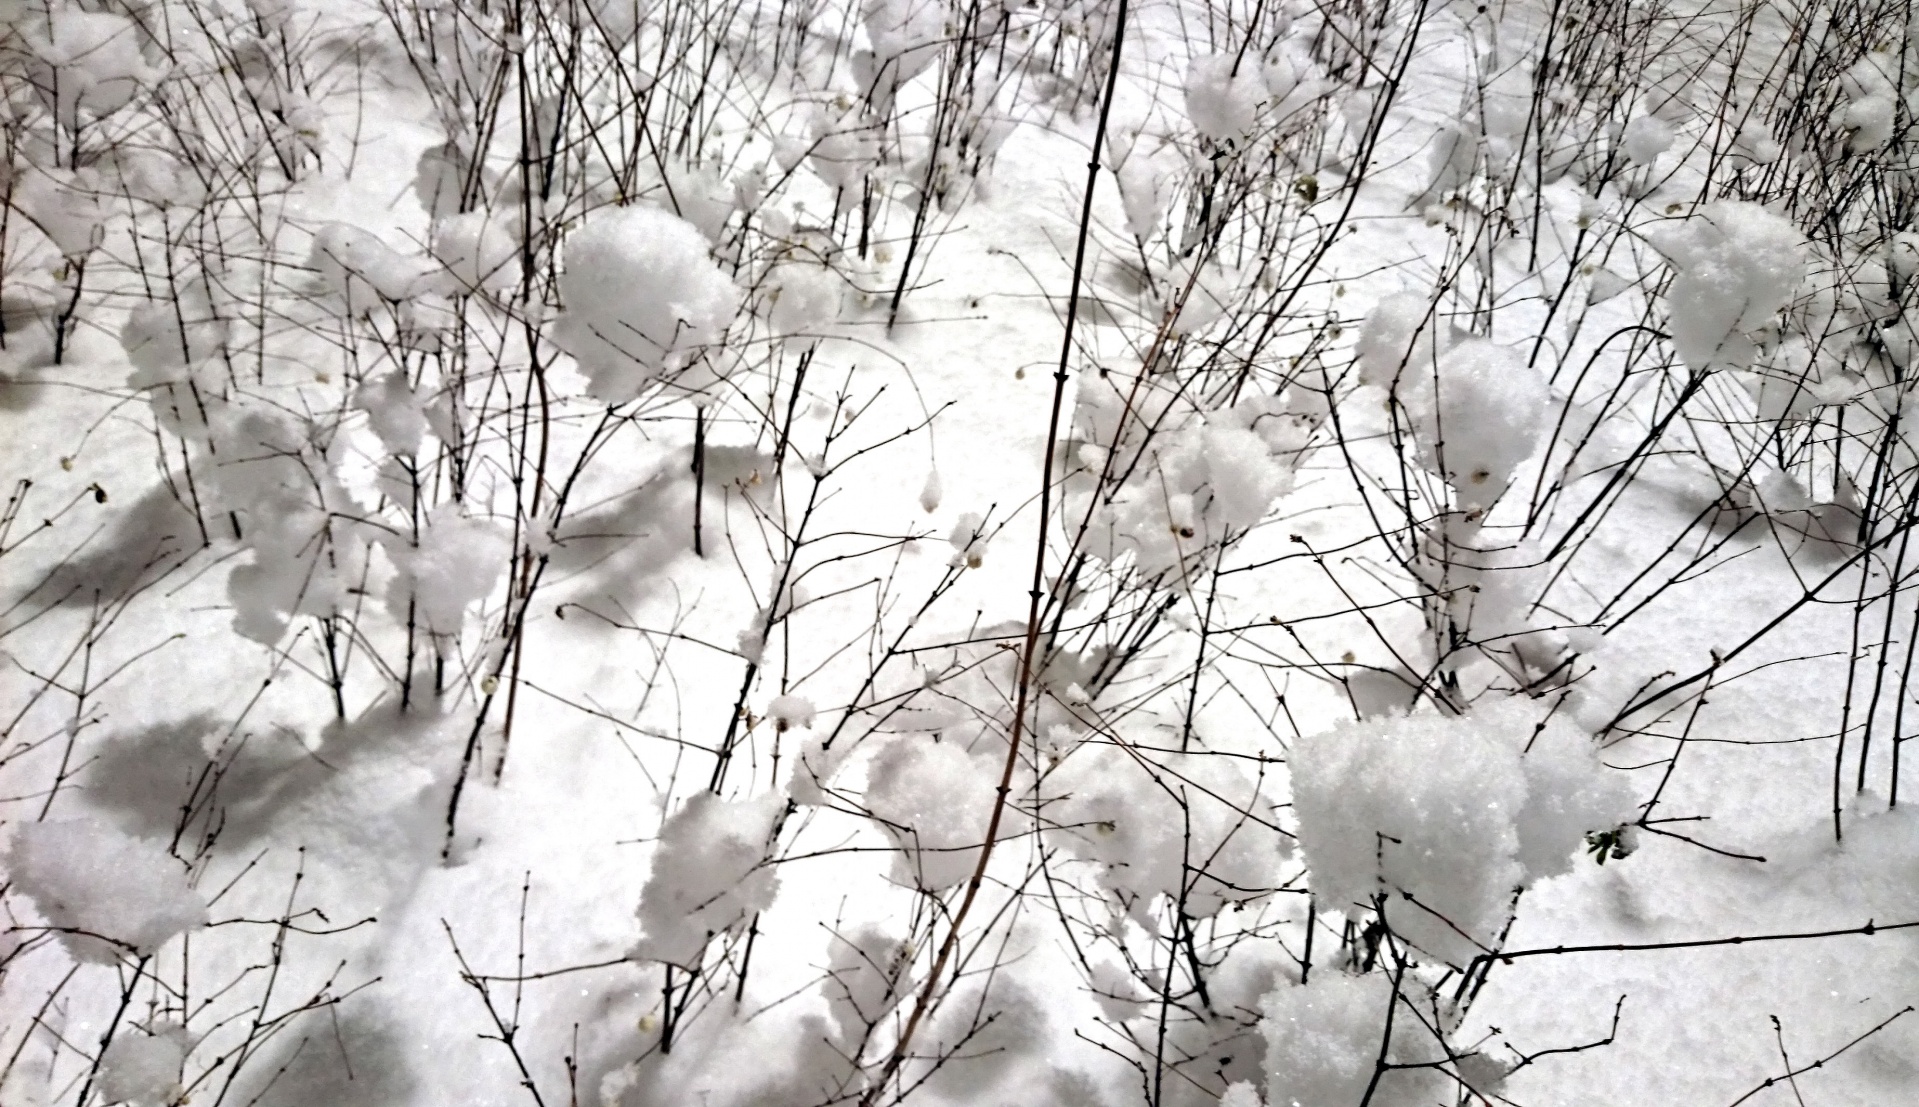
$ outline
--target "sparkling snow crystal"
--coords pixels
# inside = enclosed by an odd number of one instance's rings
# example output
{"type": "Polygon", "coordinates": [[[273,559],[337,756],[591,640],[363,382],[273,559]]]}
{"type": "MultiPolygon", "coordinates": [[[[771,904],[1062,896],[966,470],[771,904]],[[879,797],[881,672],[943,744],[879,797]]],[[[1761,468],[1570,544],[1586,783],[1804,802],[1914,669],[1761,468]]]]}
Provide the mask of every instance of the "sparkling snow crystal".
{"type": "Polygon", "coordinates": [[[122,1030],[103,1053],[100,1067],[99,1088],[103,1100],[108,1103],[126,1103],[138,1107],[161,1107],[180,1102],[182,1068],[188,1048],[188,1038],[184,1029],[175,1024],[154,1034],[143,1034],[122,1030]]]}

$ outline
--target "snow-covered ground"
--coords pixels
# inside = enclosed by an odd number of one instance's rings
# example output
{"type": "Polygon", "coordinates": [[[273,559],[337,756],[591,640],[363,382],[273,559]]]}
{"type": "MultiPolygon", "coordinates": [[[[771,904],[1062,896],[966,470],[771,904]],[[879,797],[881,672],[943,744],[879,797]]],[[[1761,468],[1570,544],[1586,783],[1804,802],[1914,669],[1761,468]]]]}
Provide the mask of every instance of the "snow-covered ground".
{"type": "Polygon", "coordinates": [[[1919,58],[1900,9],[1868,4],[1006,2],[29,0],[0,8],[6,100],[0,418],[9,499],[0,524],[0,1105],[963,1105],[1898,1104],[1919,1094],[1919,829],[1899,778],[1916,632],[1907,543],[1919,506],[1905,398],[1919,253],[1909,149],[1919,58]]]}

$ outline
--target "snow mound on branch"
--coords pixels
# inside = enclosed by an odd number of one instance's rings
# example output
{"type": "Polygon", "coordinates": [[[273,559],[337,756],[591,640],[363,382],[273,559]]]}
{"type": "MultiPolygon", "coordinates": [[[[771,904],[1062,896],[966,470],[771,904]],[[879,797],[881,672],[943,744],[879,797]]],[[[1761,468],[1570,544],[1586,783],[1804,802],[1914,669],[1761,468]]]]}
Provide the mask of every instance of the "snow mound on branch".
{"type": "Polygon", "coordinates": [[[1546,428],[1544,418],[1551,398],[1543,375],[1511,349],[1480,338],[1467,338],[1441,351],[1428,371],[1412,373],[1402,383],[1401,397],[1413,419],[1423,461],[1451,483],[1463,508],[1488,507],[1505,491],[1518,467],[1535,453],[1546,428]]]}
{"type": "Polygon", "coordinates": [[[427,288],[432,267],[423,259],[399,254],[371,232],[342,223],[329,223],[314,235],[308,266],[318,274],[322,286],[331,296],[343,302],[350,315],[364,313],[384,301],[398,303],[412,298],[427,288]]]}
{"type": "Polygon", "coordinates": [[[116,963],[124,952],[148,957],[175,935],[207,924],[207,901],[188,884],[185,867],[154,840],[130,837],[96,820],[26,823],[15,832],[7,862],[14,889],[30,898],[50,926],[66,931],[59,938],[76,960],[108,964],[116,963]]]}
{"type": "Polygon", "coordinates": [[[434,634],[457,634],[467,608],[490,593],[512,555],[512,538],[506,528],[496,522],[464,516],[458,504],[447,503],[432,511],[415,545],[390,544],[386,550],[398,570],[388,586],[388,610],[403,624],[411,616],[434,634]]]}
{"type": "MultiPolygon", "coordinates": [[[[894,879],[907,885],[933,890],[947,889],[968,879],[976,869],[994,803],[999,771],[984,757],[969,754],[956,743],[934,741],[918,736],[904,736],[890,741],[870,762],[864,806],[883,826],[901,850],[894,863],[894,879]]],[[[1002,839],[1013,833],[1013,811],[1009,805],[998,831],[1002,839]]]]}
{"type": "Polygon", "coordinates": [[[576,358],[589,380],[589,394],[604,403],[619,404],[633,400],[652,379],[681,368],[700,347],[720,341],[738,308],[738,291],[710,258],[707,240],[693,223],[653,206],[639,205],[598,211],[568,237],[558,286],[566,309],[553,327],[554,343],[576,358]]]}
{"type": "MultiPolygon", "coordinates": [[[[1439,1101],[1441,1080],[1433,1070],[1410,1069],[1387,1072],[1369,1099],[1367,1093],[1381,1055],[1381,1040],[1390,1007],[1398,1002],[1391,978],[1382,972],[1358,976],[1321,971],[1307,985],[1282,987],[1266,996],[1261,1005],[1265,1017],[1261,1025],[1268,1043],[1265,1058],[1267,1102],[1272,1107],[1352,1107],[1364,1101],[1382,1107],[1410,1107],[1439,1101]]],[[[1418,1019],[1402,1008],[1394,1016],[1392,1038],[1384,1059],[1391,1064],[1420,1064],[1443,1056],[1418,1019]]]]}
{"type": "Polygon", "coordinates": [[[101,1057],[99,1089],[105,1103],[125,1103],[140,1107],[163,1107],[182,1102],[181,1074],[188,1047],[185,1029],[174,1024],[154,1034],[137,1034],[124,1031],[113,1040],[101,1057]]]}
{"type": "Polygon", "coordinates": [[[1280,883],[1280,861],[1291,853],[1291,842],[1280,833],[1273,805],[1261,795],[1258,774],[1234,760],[1206,754],[1169,756],[1155,765],[1112,746],[1089,744],[1076,751],[1047,782],[1047,793],[1063,797],[1046,808],[1052,821],[1067,831],[1070,850],[1102,865],[1101,882],[1143,921],[1156,896],[1179,903],[1187,918],[1211,918],[1228,905],[1254,902],[1280,883]]]}
{"type": "Polygon", "coordinates": [[[1433,306],[1428,297],[1408,292],[1383,297],[1374,307],[1362,325],[1355,350],[1360,383],[1388,388],[1408,370],[1415,351],[1415,342],[1423,338],[1422,346],[1432,342],[1431,321],[1433,306]]]}
{"type": "Polygon", "coordinates": [[[1809,256],[1804,237],[1793,223],[1752,202],[1722,201],[1708,205],[1700,215],[1647,236],[1678,270],[1668,293],[1671,338],[1678,356],[1697,372],[1723,366],[1746,367],[1753,362],[1757,348],[1751,334],[1768,326],[1791,300],[1807,271],[1809,256]]]}
{"type": "Polygon", "coordinates": [[[1612,828],[1631,816],[1631,796],[1617,779],[1603,772],[1589,740],[1567,721],[1534,722],[1531,702],[1517,697],[1458,716],[1406,716],[1382,718],[1304,737],[1295,745],[1290,762],[1299,837],[1316,895],[1354,915],[1367,910],[1376,896],[1387,896],[1390,925],[1399,936],[1435,958],[1458,965],[1489,947],[1505,925],[1516,889],[1566,870],[1585,833],[1612,828]]]}
{"type": "Polygon", "coordinates": [[[745,801],[724,801],[711,792],[700,792],[664,822],[637,913],[644,933],[631,954],[636,959],[658,961],[690,968],[699,964],[709,936],[740,924],[772,904],[779,883],[773,870],[762,863],[784,800],[773,792],[745,801]]]}
{"type": "Polygon", "coordinates": [[[143,89],[156,83],[165,74],[148,63],[141,51],[142,33],[133,20],[123,15],[64,7],[46,16],[44,24],[37,19],[26,21],[35,28],[26,36],[33,58],[28,71],[36,90],[66,128],[76,129],[81,119],[105,117],[130,103],[143,89]]]}
{"type": "Polygon", "coordinates": [[[1253,130],[1259,108],[1267,93],[1260,66],[1255,61],[1232,54],[1214,54],[1194,58],[1188,68],[1184,86],[1185,105],[1188,117],[1200,133],[1216,141],[1241,138],[1253,130]]]}

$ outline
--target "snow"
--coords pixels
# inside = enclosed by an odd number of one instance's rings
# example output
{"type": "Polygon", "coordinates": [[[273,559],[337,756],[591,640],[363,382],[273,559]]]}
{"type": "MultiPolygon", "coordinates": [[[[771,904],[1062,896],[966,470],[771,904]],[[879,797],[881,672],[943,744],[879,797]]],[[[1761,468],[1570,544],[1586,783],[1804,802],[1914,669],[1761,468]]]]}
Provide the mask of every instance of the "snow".
{"type": "Polygon", "coordinates": [[[61,943],[77,960],[114,964],[122,950],[149,958],[172,938],[208,923],[208,902],[188,884],[186,869],[156,840],[128,836],[96,819],[25,823],[14,832],[6,858],[7,873],[15,889],[31,900],[47,925],[56,929],[61,943]]]}
{"type": "Polygon", "coordinates": [[[709,259],[707,240],[691,222],[649,204],[598,211],[567,238],[559,287],[566,311],[554,324],[554,342],[579,360],[594,397],[612,405],[632,399],[649,379],[680,369],[700,347],[720,339],[739,301],[735,288],[709,259]]]}
{"type": "Polygon", "coordinates": [[[1789,221],[1751,202],[1724,201],[1711,204],[1699,215],[1674,228],[1664,228],[1655,242],[1677,270],[1668,295],[1672,310],[1674,346],[1682,359],[1695,370],[1749,364],[1755,352],[1751,334],[1769,323],[1791,299],[1806,271],[1804,236],[1789,221]]]}
{"type": "Polygon", "coordinates": [[[753,800],[724,801],[708,791],[696,794],[664,822],[637,912],[642,934],[631,953],[635,958],[684,966],[696,964],[710,935],[742,926],[772,903],[779,886],[778,875],[761,864],[762,851],[782,808],[779,797],[770,794],[753,800]]]}
{"type": "Polygon", "coordinates": [[[106,1103],[128,1103],[140,1107],[166,1107],[179,1101],[183,1094],[181,1079],[184,1061],[190,1045],[182,1028],[174,1026],[153,1034],[124,1034],[116,1038],[102,1053],[99,1084],[100,1094],[106,1103]]]}
{"type": "Polygon", "coordinates": [[[0,1103],[583,1104],[1323,1107],[1449,1103],[1904,1103],[1918,1082],[1915,829],[1902,745],[1911,727],[1911,371],[1919,362],[1919,233],[1902,229],[1913,38],[1902,14],[1837,7],[1628,11],[1630,42],[1543,5],[1131,4],[1119,57],[1113,5],[870,1],[722,7],[586,0],[543,13],[440,2],[53,3],[8,8],[0,65],[11,74],[0,401],[11,479],[0,515],[0,815],[8,847],[0,889],[0,1103]]]}

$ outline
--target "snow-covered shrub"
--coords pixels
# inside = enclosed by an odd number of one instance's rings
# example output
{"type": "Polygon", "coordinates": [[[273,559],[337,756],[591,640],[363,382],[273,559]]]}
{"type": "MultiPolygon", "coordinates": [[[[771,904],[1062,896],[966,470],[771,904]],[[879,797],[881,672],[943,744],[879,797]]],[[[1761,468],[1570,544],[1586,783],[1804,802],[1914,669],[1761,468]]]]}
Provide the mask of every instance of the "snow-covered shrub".
{"type": "Polygon", "coordinates": [[[1214,54],[1194,58],[1188,68],[1184,86],[1185,106],[1189,118],[1201,134],[1215,141],[1243,138],[1253,129],[1260,105],[1266,99],[1259,66],[1236,54],[1214,54]]]}
{"type": "Polygon", "coordinates": [[[395,619],[403,623],[413,619],[433,634],[458,634],[467,608],[490,594],[512,555],[511,535],[496,522],[464,516],[458,505],[449,503],[434,509],[421,528],[416,542],[406,544],[393,540],[382,542],[397,570],[387,586],[387,606],[395,619]]]}
{"type": "Polygon", "coordinates": [[[1412,428],[1422,459],[1452,485],[1462,508],[1485,508],[1502,496],[1518,467],[1536,452],[1545,432],[1550,395],[1543,375],[1526,363],[1517,351],[1482,339],[1470,338],[1442,345],[1436,356],[1402,379],[1398,394],[1412,418],[1412,428]]]}
{"type": "Polygon", "coordinates": [[[112,964],[126,955],[149,957],[174,936],[208,923],[207,901],[188,883],[186,868],[157,841],[128,836],[97,819],[23,823],[15,830],[5,864],[14,891],[30,899],[48,925],[58,930],[61,943],[79,961],[112,964]]]}
{"type": "Polygon", "coordinates": [[[99,1090],[105,1103],[125,1103],[140,1107],[169,1107],[183,1099],[182,1069],[190,1043],[184,1028],[174,1024],[149,1033],[123,1033],[115,1038],[101,1056],[99,1090]]]}
{"type": "Polygon", "coordinates": [[[163,72],[150,64],[141,51],[143,33],[139,25],[125,15],[104,11],[92,11],[54,2],[43,19],[28,19],[27,41],[34,62],[28,68],[35,89],[63,127],[76,131],[82,122],[104,117],[122,109],[163,76],[163,72]]]}
{"type": "Polygon", "coordinates": [[[1132,914],[1144,919],[1160,896],[1192,918],[1211,918],[1228,905],[1254,902],[1281,883],[1281,862],[1291,856],[1291,841],[1281,834],[1275,805],[1260,794],[1261,777],[1231,760],[1199,753],[1146,761],[1109,746],[1090,744],[1080,747],[1045,781],[1044,792],[1060,797],[1045,808],[1046,819],[1066,831],[1071,850],[1102,865],[1100,880],[1132,914]]]}
{"type": "Polygon", "coordinates": [[[1389,1006],[1410,1004],[1412,1000],[1395,991],[1391,977],[1381,972],[1357,976],[1322,970],[1308,984],[1282,987],[1266,996],[1261,1006],[1267,1046],[1264,1059],[1266,1103],[1271,1107],[1342,1107],[1363,1102],[1404,1107],[1434,1102],[1448,1083],[1434,1070],[1416,1068],[1379,1072],[1379,1063],[1415,1066],[1444,1057],[1411,1010],[1393,1012],[1391,1040],[1385,1043],[1389,1006]]]}

